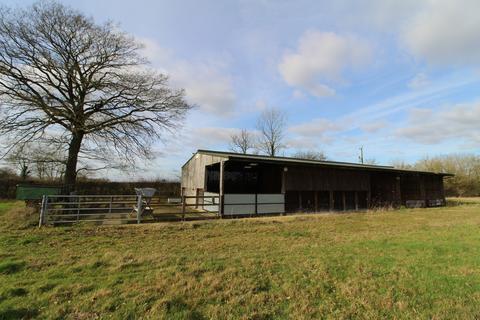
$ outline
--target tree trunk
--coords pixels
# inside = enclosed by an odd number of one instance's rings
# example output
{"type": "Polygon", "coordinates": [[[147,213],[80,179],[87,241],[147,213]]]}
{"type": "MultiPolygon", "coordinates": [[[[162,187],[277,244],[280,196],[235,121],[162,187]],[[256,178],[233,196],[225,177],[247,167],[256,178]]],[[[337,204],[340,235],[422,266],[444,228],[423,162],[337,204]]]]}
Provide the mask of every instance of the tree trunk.
{"type": "Polygon", "coordinates": [[[83,132],[77,132],[73,134],[71,140],[69,144],[68,155],[64,176],[64,185],[67,192],[75,191],[75,186],[77,174],[77,168],[78,156],[81,146],[84,134],[83,132]]]}

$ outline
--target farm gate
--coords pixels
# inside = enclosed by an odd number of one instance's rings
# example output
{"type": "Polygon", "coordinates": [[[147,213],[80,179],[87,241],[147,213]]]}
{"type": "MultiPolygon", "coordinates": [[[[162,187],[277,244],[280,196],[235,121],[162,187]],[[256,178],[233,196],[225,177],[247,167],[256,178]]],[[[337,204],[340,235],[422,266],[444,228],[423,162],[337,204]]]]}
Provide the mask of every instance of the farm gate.
{"type": "Polygon", "coordinates": [[[186,220],[214,218],[218,216],[218,210],[219,196],[183,196],[179,198],[169,198],[165,196],[154,196],[146,201],[142,196],[132,195],[45,195],[42,199],[40,211],[39,226],[46,225],[65,225],[83,222],[87,222],[101,224],[117,224],[136,223],[160,221],[182,221],[186,220]],[[195,206],[201,201],[209,204],[209,210],[205,210],[201,207],[195,206]]]}

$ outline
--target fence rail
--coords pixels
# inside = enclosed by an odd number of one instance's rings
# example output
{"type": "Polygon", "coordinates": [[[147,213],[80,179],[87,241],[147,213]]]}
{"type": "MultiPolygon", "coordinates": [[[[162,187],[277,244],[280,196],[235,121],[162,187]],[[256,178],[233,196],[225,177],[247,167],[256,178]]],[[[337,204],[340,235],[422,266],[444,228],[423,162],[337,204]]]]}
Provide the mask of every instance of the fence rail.
{"type": "Polygon", "coordinates": [[[285,212],[285,199],[283,194],[225,194],[222,199],[217,195],[182,196],[174,199],[163,196],[155,196],[147,199],[141,195],[47,195],[43,196],[39,221],[40,226],[47,224],[70,224],[82,222],[110,222],[127,223],[134,222],[138,223],[152,221],[164,221],[213,218],[221,216],[242,216],[285,212]]]}
{"type": "Polygon", "coordinates": [[[39,226],[49,224],[53,225],[60,224],[70,224],[82,222],[96,222],[100,223],[107,222],[128,223],[134,222],[138,223],[152,221],[164,221],[213,218],[218,216],[219,196],[185,196],[177,198],[181,201],[171,202],[172,198],[168,198],[164,196],[155,196],[150,198],[146,198],[140,195],[45,195],[42,199],[39,221],[39,226]],[[195,199],[197,204],[201,198],[204,203],[207,198],[212,201],[213,205],[217,204],[217,210],[206,211],[194,204],[188,203],[188,199],[195,199]]]}

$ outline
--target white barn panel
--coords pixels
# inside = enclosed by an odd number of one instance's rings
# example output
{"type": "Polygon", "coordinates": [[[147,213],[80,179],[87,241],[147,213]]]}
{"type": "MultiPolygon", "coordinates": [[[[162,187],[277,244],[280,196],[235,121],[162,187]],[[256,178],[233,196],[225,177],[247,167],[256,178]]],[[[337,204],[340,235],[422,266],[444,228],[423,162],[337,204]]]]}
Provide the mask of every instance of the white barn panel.
{"type": "Polygon", "coordinates": [[[224,194],[224,215],[252,215],[256,212],[258,214],[281,213],[285,213],[285,200],[283,194],[257,194],[257,210],[255,210],[255,194],[224,194]]]}
{"type": "Polygon", "coordinates": [[[224,194],[224,215],[246,215],[255,214],[255,194],[224,194]]]}
{"type": "Polygon", "coordinates": [[[285,198],[284,194],[258,194],[257,199],[257,214],[280,213],[285,213],[285,198]]]}

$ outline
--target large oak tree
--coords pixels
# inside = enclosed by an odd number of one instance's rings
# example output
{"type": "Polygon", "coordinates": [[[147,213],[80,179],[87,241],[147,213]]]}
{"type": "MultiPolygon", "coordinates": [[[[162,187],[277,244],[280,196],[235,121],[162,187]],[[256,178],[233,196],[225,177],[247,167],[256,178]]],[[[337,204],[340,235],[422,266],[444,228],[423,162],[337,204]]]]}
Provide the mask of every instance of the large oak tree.
{"type": "Polygon", "coordinates": [[[132,37],[120,30],[113,23],[99,24],[77,11],[56,2],[42,1],[23,9],[2,8],[0,12],[0,134],[7,138],[8,149],[34,141],[40,141],[58,145],[59,149],[65,150],[65,164],[64,184],[74,186],[78,169],[77,164],[80,158],[103,160],[115,158],[130,160],[149,155],[151,145],[166,130],[174,130],[191,106],[184,100],[184,90],[174,90],[169,86],[165,75],[148,70],[148,63],[140,54],[141,45],[132,37]]]}

